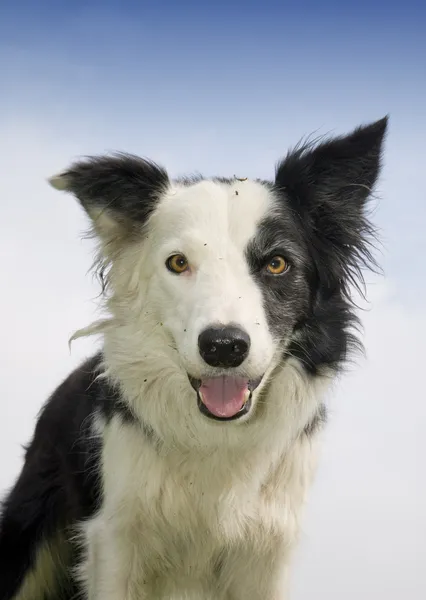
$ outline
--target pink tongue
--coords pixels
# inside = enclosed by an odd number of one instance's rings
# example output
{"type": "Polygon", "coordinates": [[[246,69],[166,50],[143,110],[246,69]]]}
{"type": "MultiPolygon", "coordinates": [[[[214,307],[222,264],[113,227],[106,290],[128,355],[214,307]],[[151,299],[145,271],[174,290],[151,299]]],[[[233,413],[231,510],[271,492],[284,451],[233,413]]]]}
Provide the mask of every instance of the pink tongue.
{"type": "Polygon", "coordinates": [[[199,392],[202,400],[204,404],[213,415],[220,417],[231,417],[238,413],[243,406],[247,396],[248,384],[248,380],[237,377],[228,377],[224,376],[220,377],[202,380],[199,392]]]}

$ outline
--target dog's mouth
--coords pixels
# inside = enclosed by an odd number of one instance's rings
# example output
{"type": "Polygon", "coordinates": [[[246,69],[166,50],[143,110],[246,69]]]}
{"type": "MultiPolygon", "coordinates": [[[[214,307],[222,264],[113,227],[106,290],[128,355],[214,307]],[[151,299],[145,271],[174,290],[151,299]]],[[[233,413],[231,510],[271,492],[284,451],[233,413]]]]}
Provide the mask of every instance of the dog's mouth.
{"type": "Polygon", "coordinates": [[[209,418],[221,421],[225,421],[236,420],[247,414],[250,410],[252,402],[252,393],[260,384],[262,377],[255,380],[250,380],[246,378],[235,376],[220,376],[215,378],[197,379],[189,377],[190,383],[197,393],[198,406],[201,413],[209,418]]]}

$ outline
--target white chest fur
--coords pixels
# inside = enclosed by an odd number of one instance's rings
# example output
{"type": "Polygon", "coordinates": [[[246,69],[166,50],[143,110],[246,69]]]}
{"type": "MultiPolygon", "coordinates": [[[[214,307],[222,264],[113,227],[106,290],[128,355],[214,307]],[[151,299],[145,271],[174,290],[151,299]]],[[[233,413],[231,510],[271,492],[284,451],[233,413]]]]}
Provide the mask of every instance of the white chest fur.
{"type": "Polygon", "coordinates": [[[269,448],[241,453],[218,450],[209,454],[183,454],[176,449],[160,449],[142,434],[138,427],[124,425],[116,418],[104,430],[103,472],[104,482],[104,501],[99,513],[85,528],[88,555],[84,569],[90,600],[141,600],[145,598],[190,599],[275,599],[279,582],[286,568],[289,552],[297,536],[299,514],[314,466],[315,452],[310,441],[303,434],[285,453],[281,447],[274,452],[269,448]]]}

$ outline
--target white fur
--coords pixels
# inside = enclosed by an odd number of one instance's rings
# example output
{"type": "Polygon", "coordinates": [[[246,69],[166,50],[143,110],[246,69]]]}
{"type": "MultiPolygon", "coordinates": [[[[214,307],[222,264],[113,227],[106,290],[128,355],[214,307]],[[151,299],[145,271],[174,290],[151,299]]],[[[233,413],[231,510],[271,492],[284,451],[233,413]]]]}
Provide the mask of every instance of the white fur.
{"type": "MultiPolygon", "coordinates": [[[[302,432],[317,410],[328,377],[307,378],[297,361],[280,362],[282,348],[270,333],[259,288],[250,275],[243,252],[262,217],[273,210],[274,199],[266,187],[253,181],[236,182],[232,186],[205,181],[189,186],[175,185],[163,198],[151,219],[144,240],[126,243],[113,257],[110,274],[112,295],[107,303],[111,318],[89,331],[103,331],[105,340],[105,375],[115,382],[137,416],[156,433],[153,441],[136,426],[124,424],[118,416],[105,426],[97,418],[93,432],[103,437],[102,469],[104,480],[104,502],[99,514],[83,527],[88,556],[81,570],[90,600],[284,600],[287,596],[287,571],[291,550],[297,537],[299,515],[315,464],[316,452],[312,439],[302,432]],[[197,337],[204,328],[217,323],[237,323],[250,334],[252,344],[249,357],[238,371],[253,379],[265,373],[264,382],[254,394],[252,410],[245,419],[224,423],[208,420],[199,411],[187,374],[200,377],[214,373],[202,361],[197,348],[197,337]],[[175,251],[186,254],[192,271],[179,277],[165,269],[166,258],[175,251]]],[[[108,220],[108,237],[112,223],[108,220]]],[[[102,226],[96,227],[102,237],[102,226]]]]}
{"type": "Polygon", "coordinates": [[[291,439],[311,414],[320,390],[309,386],[294,366],[289,365],[281,373],[268,400],[270,410],[252,430],[240,433],[240,445],[226,445],[226,438],[218,434],[218,447],[207,452],[204,448],[184,450],[168,445],[159,449],[137,429],[123,425],[117,417],[104,430],[103,472],[105,501],[100,512],[87,526],[86,533],[90,557],[84,568],[90,600],[142,600],[146,598],[231,600],[281,600],[286,598],[286,572],[292,548],[297,538],[299,516],[317,458],[316,443],[303,434],[291,439]],[[223,566],[217,582],[212,567],[220,560],[223,566]],[[280,412],[281,394],[289,400],[289,408],[280,412]]]}

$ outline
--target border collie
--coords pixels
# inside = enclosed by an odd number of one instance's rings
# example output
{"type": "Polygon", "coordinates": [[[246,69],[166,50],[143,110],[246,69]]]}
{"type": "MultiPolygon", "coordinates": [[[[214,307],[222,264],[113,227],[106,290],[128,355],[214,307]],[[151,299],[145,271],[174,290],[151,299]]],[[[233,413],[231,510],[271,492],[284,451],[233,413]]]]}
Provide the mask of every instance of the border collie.
{"type": "Polygon", "coordinates": [[[99,245],[99,267],[107,316],[72,336],[102,334],[102,351],[75,370],[54,392],[42,410],[19,477],[3,502],[0,523],[0,599],[28,600],[85,598],[91,600],[282,600],[288,597],[288,570],[297,537],[301,511],[315,468],[318,440],[326,418],[325,393],[357,345],[357,320],[350,290],[363,283],[362,269],[375,267],[372,250],[376,232],[368,217],[368,201],[380,172],[387,117],[342,136],[297,146],[277,165],[274,181],[243,178],[170,178],[162,167],[133,155],[123,154],[85,158],[49,180],[53,187],[75,195],[87,213],[99,245]]]}

